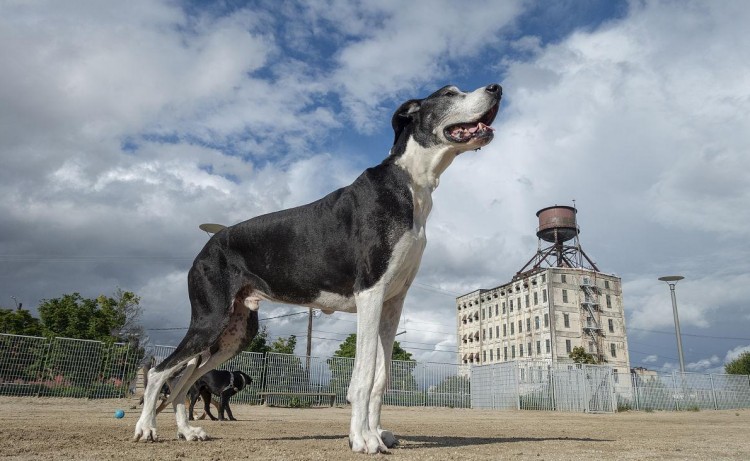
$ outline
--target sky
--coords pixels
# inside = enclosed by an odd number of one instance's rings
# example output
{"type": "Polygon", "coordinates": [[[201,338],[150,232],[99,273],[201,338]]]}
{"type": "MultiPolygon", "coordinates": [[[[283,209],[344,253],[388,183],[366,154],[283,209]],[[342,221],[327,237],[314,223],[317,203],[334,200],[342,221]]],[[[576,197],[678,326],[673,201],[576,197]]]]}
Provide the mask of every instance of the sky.
{"type": "MultiPolygon", "coordinates": [[[[382,162],[392,145],[391,114],[404,100],[422,97],[449,83],[468,91],[497,81],[504,88],[494,141],[482,150],[461,155],[441,177],[427,229],[428,243],[417,278],[407,297],[397,339],[418,361],[457,362],[455,296],[506,283],[537,250],[535,211],[556,204],[577,206],[581,245],[602,271],[621,276],[632,366],[668,371],[679,369],[669,288],[658,276],[684,275],[676,289],[687,370],[721,373],[724,364],[750,348],[750,138],[750,9],[744,1],[472,1],[470,7],[455,1],[255,1],[191,2],[147,0],[130,2],[13,0],[0,3],[0,307],[13,308],[17,300],[34,313],[40,301],[79,291],[85,298],[111,294],[118,288],[138,293],[144,311],[142,321],[153,344],[177,345],[189,321],[186,273],[209,236],[197,228],[202,223],[233,224],[257,215],[310,202],[354,180],[366,168],[382,162]]],[[[265,303],[260,314],[272,338],[296,334],[299,353],[305,353],[307,308],[265,303]]],[[[337,313],[313,319],[312,355],[329,356],[356,327],[354,314],[337,313]]]]}

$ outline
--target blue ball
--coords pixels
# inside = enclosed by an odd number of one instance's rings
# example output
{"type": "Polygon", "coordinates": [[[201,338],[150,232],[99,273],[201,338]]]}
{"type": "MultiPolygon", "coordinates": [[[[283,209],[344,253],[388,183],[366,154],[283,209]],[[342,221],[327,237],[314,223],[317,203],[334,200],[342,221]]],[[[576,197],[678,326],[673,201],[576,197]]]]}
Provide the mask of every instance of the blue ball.
{"type": "Polygon", "coordinates": [[[121,409],[117,409],[119,410],[116,410],[114,416],[119,419],[124,417],[125,416],[125,412],[121,409]]]}

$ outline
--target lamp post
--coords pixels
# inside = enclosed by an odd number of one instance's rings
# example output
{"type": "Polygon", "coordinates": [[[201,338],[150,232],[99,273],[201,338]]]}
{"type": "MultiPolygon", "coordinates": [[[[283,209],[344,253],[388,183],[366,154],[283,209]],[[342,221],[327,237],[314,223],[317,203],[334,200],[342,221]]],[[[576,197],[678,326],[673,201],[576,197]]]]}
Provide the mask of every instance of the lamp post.
{"type": "Polygon", "coordinates": [[[677,340],[678,354],[680,366],[680,370],[683,374],[685,370],[680,328],[675,291],[675,283],[685,278],[677,275],[675,276],[664,276],[659,278],[658,280],[666,282],[670,288],[676,336],[677,340]]]}

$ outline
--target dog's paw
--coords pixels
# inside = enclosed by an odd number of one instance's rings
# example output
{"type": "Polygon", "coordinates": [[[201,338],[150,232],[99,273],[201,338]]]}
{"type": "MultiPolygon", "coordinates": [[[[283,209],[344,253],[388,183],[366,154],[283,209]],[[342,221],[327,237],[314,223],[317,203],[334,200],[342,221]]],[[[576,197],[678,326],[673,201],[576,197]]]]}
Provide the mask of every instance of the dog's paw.
{"type": "Polygon", "coordinates": [[[350,434],[349,439],[349,445],[353,452],[370,454],[387,453],[388,449],[379,437],[374,433],[365,433],[361,434],[350,434]]]}
{"type": "Polygon", "coordinates": [[[154,442],[158,441],[158,438],[155,427],[148,425],[143,425],[139,422],[136,426],[135,432],[132,441],[135,442],[141,441],[142,442],[154,442]]]}
{"type": "Polygon", "coordinates": [[[183,439],[189,441],[205,441],[209,439],[209,437],[205,431],[200,427],[187,426],[182,428],[178,428],[178,433],[177,435],[179,439],[183,439]]]}

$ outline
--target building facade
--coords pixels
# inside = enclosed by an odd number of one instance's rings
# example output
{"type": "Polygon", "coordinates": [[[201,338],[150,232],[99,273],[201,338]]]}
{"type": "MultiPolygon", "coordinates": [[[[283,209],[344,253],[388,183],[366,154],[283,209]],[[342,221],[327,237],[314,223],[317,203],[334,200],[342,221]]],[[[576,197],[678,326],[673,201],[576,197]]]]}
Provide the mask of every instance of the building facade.
{"type": "Polygon", "coordinates": [[[584,350],[615,369],[615,373],[629,371],[629,358],[623,306],[621,281],[619,277],[580,267],[539,267],[514,278],[511,282],[489,289],[479,289],[456,298],[459,362],[467,373],[471,364],[485,364],[528,359],[553,362],[570,362],[569,353],[580,345],[584,350]]]}

